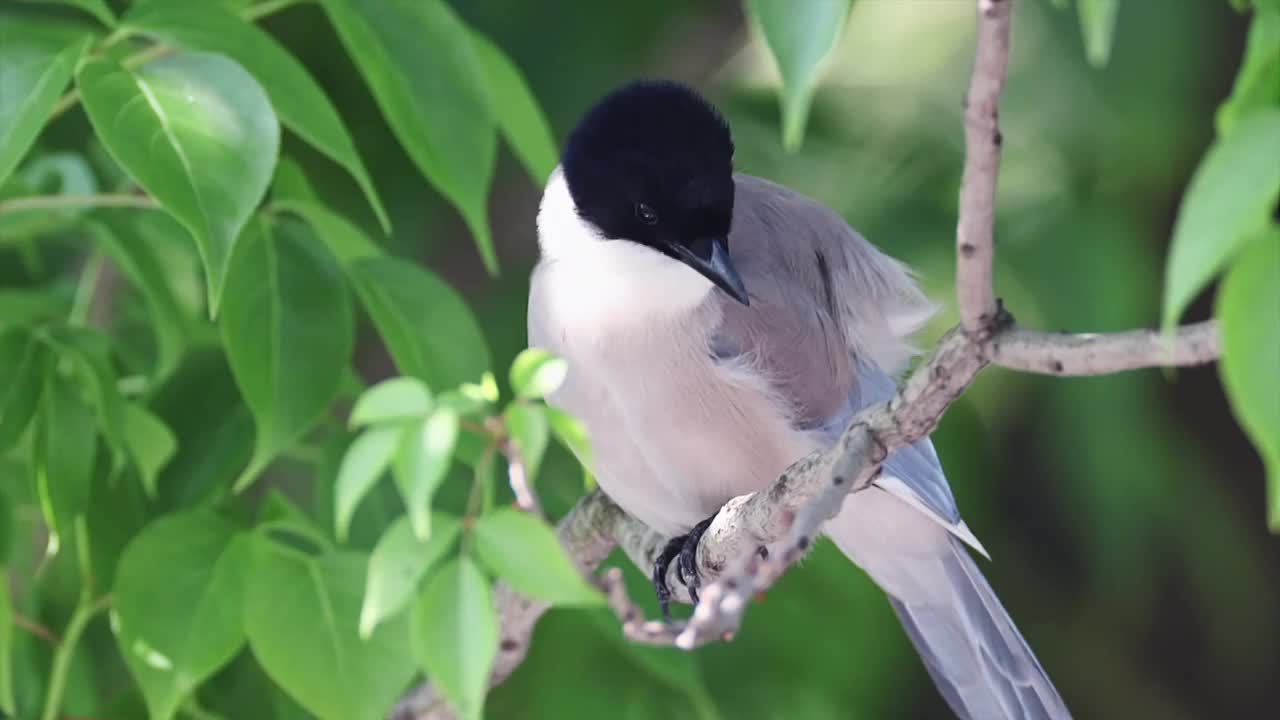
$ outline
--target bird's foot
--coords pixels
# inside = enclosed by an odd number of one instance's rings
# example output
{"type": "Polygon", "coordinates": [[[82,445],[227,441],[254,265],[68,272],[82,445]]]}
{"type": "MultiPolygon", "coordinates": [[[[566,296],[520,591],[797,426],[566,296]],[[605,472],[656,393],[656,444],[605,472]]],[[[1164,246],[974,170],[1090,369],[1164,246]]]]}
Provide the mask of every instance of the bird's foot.
{"type": "Polygon", "coordinates": [[[700,576],[697,567],[697,551],[701,538],[716,516],[712,516],[694,526],[687,534],[672,538],[655,561],[653,573],[653,582],[664,619],[670,621],[670,606],[671,590],[666,581],[669,566],[674,559],[677,563],[677,576],[681,583],[687,587],[691,598],[696,605],[699,599],[700,576]]]}

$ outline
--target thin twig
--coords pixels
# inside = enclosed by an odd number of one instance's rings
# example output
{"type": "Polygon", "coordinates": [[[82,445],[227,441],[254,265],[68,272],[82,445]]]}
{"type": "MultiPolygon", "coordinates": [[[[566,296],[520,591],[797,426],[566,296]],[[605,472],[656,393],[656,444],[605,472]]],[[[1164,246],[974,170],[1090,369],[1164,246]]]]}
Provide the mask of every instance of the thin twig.
{"type": "Polygon", "coordinates": [[[0,202],[0,215],[21,211],[85,207],[123,207],[149,209],[155,209],[160,206],[154,199],[147,195],[128,193],[109,193],[107,194],[75,194],[28,196],[15,198],[0,202]]]}
{"type": "Polygon", "coordinates": [[[517,507],[524,512],[543,518],[545,516],[535,492],[528,480],[527,467],[518,442],[508,435],[501,444],[502,450],[507,459],[509,484],[514,494],[517,507]]]}
{"type": "Polygon", "coordinates": [[[48,642],[51,646],[57,647],[61,642],[61,638],[52,630],[46,626],[19,613],[13,612],[12,617],[14,625],[27,631],[34,635],[43,639],[48,642]]]}
{"type": "Polygon", "coordinates": [[[956,243],[957,251],[956,288],[961,323],[966,330],[980,335],[994,318],[996,310],[993,279],[995,199],[1002,140],[998,122],[999,103],[1007,75],[1013,0],[979,0],[976,59],[965,104],[965,161],[960,193],[956,243]]]}

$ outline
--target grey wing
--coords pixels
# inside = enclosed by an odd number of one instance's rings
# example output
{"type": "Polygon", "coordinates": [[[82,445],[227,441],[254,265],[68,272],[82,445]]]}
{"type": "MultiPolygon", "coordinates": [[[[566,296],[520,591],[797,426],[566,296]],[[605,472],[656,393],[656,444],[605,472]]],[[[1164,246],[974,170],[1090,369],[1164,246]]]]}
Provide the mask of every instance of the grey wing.
{"type": "MultiPolygon", "coordinates": [[[[890,399],[897,388],[889,372],[912,354],[908,337],[924,323],[934,310],[903,266],[874,247],[831,210],[791,190],[752,176],[739,175],[730,251],[750,293],[752,305],[747,309],[727,299],[721,301],[724,319],[712,344],[717,355],[754,362],[767,376],[780,395],[791,403],[796,427],[835,439],[858,409],[890,399]]],[[[975,548],[982,550],[963,523],[932,443],[926,439],[889,457],[878,485],[927,512],[975,548]]]]}

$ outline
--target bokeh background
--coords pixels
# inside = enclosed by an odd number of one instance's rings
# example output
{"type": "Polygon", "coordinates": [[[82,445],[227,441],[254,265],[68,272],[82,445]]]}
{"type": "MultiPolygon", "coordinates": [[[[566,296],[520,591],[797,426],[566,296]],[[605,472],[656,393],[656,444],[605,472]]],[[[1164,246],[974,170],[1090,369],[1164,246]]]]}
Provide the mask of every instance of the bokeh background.
{"type": "MultiPolygon", "coordinates": [[[[1054,380],[991,368],[945,418],[935,438],[963,512],[994,558],[984,570],[1078,718],[1274,718],[1280,703],[1280,542],[1265,529],[1262,466],[1229,413],[1215,368],[1054,380]]],[[[921,340],[929,343],[954,321],[952,243],[962,151],[961,103],[972,59],[974,20],[971,0],[858,0],[816,98],[805,145],[794,155],[782,151],[775,68],[736,0],[454,0],[459,15],[505,48],[523,70],[562,142],[579,114],[611,87],[640,76],[690,81],[720,105],[733,127],[739,169],[784,183],[831,205],[880,247],[915,266],[943,311],[921,340]]],[[[1228,93],[1242,50],[1245,22],[1224,0],[1136,0],[1121,3],[1112,57],[1102,70],[1086,64],[1076,16],[1045,0],[1020,0],[1015,17],[1012,65],[1001,116],[1005,141],[999,197],[997,291],[1022,324],[1045,329],[1116,330],[1156,324],[1166,247],[1181,193],[1211,138],[1214,108],[1228,93]]],[[[826,543],[751,609],[738,639],[691,653],[630,646],[607,611],[556,610],[541,621],[529,659],[488,701],[491,718],[939,718],[947,712],[879,590],[826,543]]],[[[504,273],[490,279],[455,212],[429,187],[396,142],[319,8],[307,3],[264,23],[307,64],[338,105],[393,217],[395,248],[435,269],[465,293],[481,317],[500,369],[524,346],[527,281],[537,254],[534,220],[540,191],[510,154],[502,156],[490,207],[504,273]]],[[[283,151],[302,162],[320,197],[378,237],[376,222],[348,176],[297,139],[286,135],[283,151]]],[[[582,491],[581,472],[556,449],[539,481],[547,507],[562,513],[582,491]]],[[[210,683],[211,704],[225,709],[256,696],[236,681],[248,654],[210,683]]],[[[360,370],[371,380],[395,373],[367,328],[361,344],[360,370]]],[[[635,598],[650,598],[643,576],[619,555],[609,562],[628,568],[635,598]]],[[[1194,307],[1189,319],[1208,317],[1208,295],[1194,307]]],[[[65,138],[83,138],[84,128],[64,127],[65,138]]],[[[376,529],[375,507],[360,523],[376,529]]],[[[281,705],[273,717],[301,712],[281,705]]]]}

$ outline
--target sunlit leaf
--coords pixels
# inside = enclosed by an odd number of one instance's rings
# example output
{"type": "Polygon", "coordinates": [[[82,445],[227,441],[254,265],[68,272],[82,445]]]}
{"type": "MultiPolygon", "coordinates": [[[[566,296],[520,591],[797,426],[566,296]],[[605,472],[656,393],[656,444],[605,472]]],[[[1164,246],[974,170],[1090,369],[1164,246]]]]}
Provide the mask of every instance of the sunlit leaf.
{"type": "Polygon", "coordinates": [[[1280,106],[1280,5],[1273,9],[1260,8],[1254,15],[1251,22],[1242,66],[1238,72],[1231,95],[1219,108],[1216,118],[1217,131],[1220,136],[1228,135],[1244,115],[1254,110],[1280,106]]]}
{"type": "Polygon", "coordinates": [[[365,391],[357,400],[351,412],[350,425],[354,427],[371,424],[425,417],[432,407],[432,399],[430,391],[419,379],[408,377],[399,377],[383,381],[365,391]]]}
{"type": "Polygon", "coordinates": [[[161,59],[131,71],[107,58],[99,56],[82,63],[77,72],[77,85],[95,131],[115,160],[193,235],[206,270],[210,311],[216,315],[235,241],[270,183],[279,147],[279,125],[267,96],[250,73],[225,56],[194,52],[161,59]]]}
{"type": "Polygon", "coordinates": [[[3,80],[0,84],[0,184],[7,178],[30,148],[47,121],[54,106],[73,75],[77,61],[90,42],[86,35],[68,37],[66,33],[50,31],[41,25],[22,21],[7,15],[0,15],[0,66],[3,70],[3,80]]]}
{"type": "Polygon", "coordinates": [[[486,202],[496,154],[496,128],[486,89],[486,73],[472,41],[472,33],[442,0],[385,0],[376,3],[359,0],[322,0],[341,41],[357,65],[394,134],[423,175],[458,208],[474,236],[487,270],[496,273],[498,265],[487,217],[486,202]]]}
{"type": "Polygon", "coordinates": [[[408,630],[408,618],[402,613],[380,624],[367,640],[358,635],[358,621],[368,562],[364,556],[350,553],[308,557],[261,539],[255,545],[254,571],[250,577],[244,621],[252,653],[272,680],[321,720],[382,720],[407,686],[415,668],[408,630]]]}
{"type": "Polygon", "coordinates": [[[484,68],[493,111],[503,136],[539,187],[545,183],[558,162],[559,153],[548,122],[519,69],[501,49],[487,37],[477,33],[473,35],[476,52],[484,68]]]}
{"type": "Polygon", "coordinates": [[[295,220],[283,220],[269,225],[256,220],[246,232],[234,257],[228,275],[222,334],[233,373],[257,425],[257,442],[252,462],[235,486],[242,490],[275,455],[296,440],[321,417],[338,394],[354,347],[352,307],[338,265],[309,227],[295,220]]]}
{"type": "Polygon", "coordinates": [[[481,516],[476,522],[474,533],[475,552],[486,567],[521,593],[556,605],[596,605],[603,602],[603,596],[588,583],[560,543],[553,529],[543,521],[531,515],[507,507],[481,516]]]}
{"type": "Polygon", "coordinates": [[[262,86],[284,125],[347,170],[357,182],[385,231],[390,232],[390,222],[372,181],[338,112],[309,71],[272,36],[227,8],[209,2],[150,2],[138,6],[125,16],[121,28],[139,32],[188,50],[222,53],[243,66],[262,86]]]}
{"type": "Polygon", "coordinates": [[[1229,135],[1216,141],[1209,149],[1192,179],[1178,214],[1166,269],[1163,314],[1163,324],[1166,329],[1176,323],[1189,303],[1223,268],[1253,234],[1265,225],[1280,196],[1280,122],[1280,108],[1253,113],[1241,120],[1229,135]]]}
{"type": "Polygon", "coordinates": [[[785,148],[792,151],[798,149],[802,141],[812,100],[819,78],[822,62],[836,46],[843,30],[852,0],[810,0],[803,2],[788,0],[750,0],[748,7],[775,59],[783,82],[781,93],[783,140],[785,148]]]}
{"type": "Polygon", "coordinates": [[[519,453],[519,457],[523,461],[528,482],[531,487],[537,476],[550,436],[549,424],[544,406],[518,402],[514,402],[504,410],[504,421],[519,453]]]}
{"type": "Polygon", "coordinates": [[[1091,65],[1099,68],[1105,66],[1109,59],[1113,43],[1115,26],[1121,0],[1077,0],[1077,8],[1085,46],[1086,57],[1091,65]]]}
{"type": "Polygon", "coordinates": [[[351,520],[361,500],[369,493],[388,467],[401,443],[405,430],[399,425],[373,427],[363,432],[351,445],[344,456],[338,472],[335,488],[335,526],[338,539],[344,542],[348,535],[351,520]]]}
{"type": "Polygon", "coordinates": [[[519,397],[540,398],[553,392],[562,384],[567,374],[568,368],[567,362],[540,348],[527,348],[517,355],[510,368],[510,381],[513,389],[519,397]]]}
{"type": "Polygon", "coordinates": [[[582,422],[570,415],[556,408],[546,407],[545,413],[549,422],[553,436],[571,452],[582,466],[584,473],[584,487],[591,490],[594,486],[594,479],[591,474],[591,469],[593,465],[593,456],[589,437],[585,426],[582,422]]]}
{"type": "Polygon", "coordinates": [[[453,546],[459,535],[461,524],[454,516],[437,512],[432,514],[432,533],[425,542],[415,537],[407,517],[401,517],[381,536],[371,555],[360,617],[360,637],[369,637],[380,622],[397,614],[408,605],[422,580],[453,546]]]}
{"type": "Polygon", "coordinates": [[[434,274],[409,262],[391,257],[374,257],[355,261],[348,266],[349,277],[401,373],[419,378],[436,391],[479,379],[490,367],[489,353],[483,336],[472,312],[456,291],[434,274]]]}
{"type": "Polygon", "coordinates": [[[152,718],[171,719],[187,696],[205,679],[230,660],[245,642],[242,620],[245,586],[250,570],[249,543],[234,525],[208,511],[201,510],[163,517],[144,529],[126,548],[117,571],[113,593],[116,633],[121,654],[142,691],[152,718]]]}
{"type": "Polygon", "coordinates": [[[488,580],[469,557],[463,556],[450,562],[432,576],[413,610],[411,630],[414,653],[431,680],[441,691],[463,720],[479,720],[482,716],[490,669],[497,654],[499,629],[488,580]]]}
{"type": "Polygon", "coordinates": [[[411,424],[403,437],[393,465],[393,473],[396,484],[404,501],[414,533],[419,540],[426,540],[431,533],[430,518],[430,505],[432,497],[447,473],[459,433],[459,417],[449,407],[439,407],[425,418],[411,424]]]}
{"type": "Polygon", "coordinates": [[[1216,314],[1221,323],[1222,351],[1220,370],[1235,414],[1264,459],[1268,477],[1268,515],[1272,529],[1280,533],[1280,393],[1277,389],[1277,380],[1280,376],[1280,227],[1274,227],[1254,239],[1233,262],[1224,280],[1217,302],[1216,314]]]}

